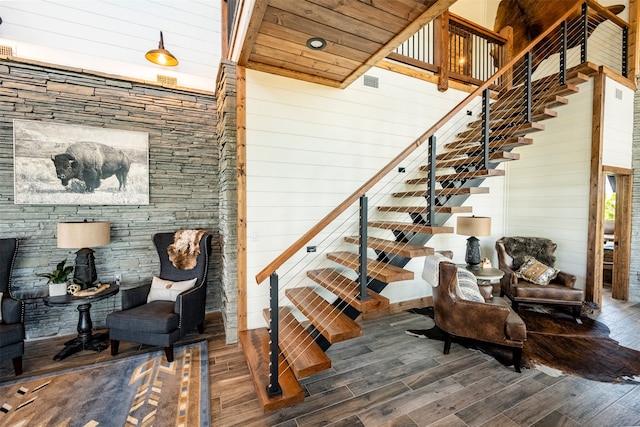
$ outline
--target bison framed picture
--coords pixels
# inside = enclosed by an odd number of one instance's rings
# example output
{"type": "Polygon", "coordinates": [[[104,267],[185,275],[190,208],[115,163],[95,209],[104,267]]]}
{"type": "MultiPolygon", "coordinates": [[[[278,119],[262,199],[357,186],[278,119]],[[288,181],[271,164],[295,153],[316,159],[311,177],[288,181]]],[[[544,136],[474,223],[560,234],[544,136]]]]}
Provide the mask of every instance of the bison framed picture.
{"type": "Polygon", "coordinates": [[[149,201],[148,133],[142,132],[24,120],[14,120],[14,174],[15,204],[37,204],[112,205],[147,205],[149,201]]]}

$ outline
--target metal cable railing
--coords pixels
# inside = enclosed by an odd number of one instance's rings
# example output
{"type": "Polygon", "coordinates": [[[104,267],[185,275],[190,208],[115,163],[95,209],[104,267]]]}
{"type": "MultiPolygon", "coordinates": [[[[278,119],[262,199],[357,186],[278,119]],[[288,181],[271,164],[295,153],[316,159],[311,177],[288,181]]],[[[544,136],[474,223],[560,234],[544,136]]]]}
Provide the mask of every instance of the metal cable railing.
{"type": "MultiPolygon", "coordinates": [[[[552,117],[544,108],[561,103],[554,91],[561,87],[560,93],[570,93],[572,89],[566,85],[567,71],[592,58],[603,58],[612,69],[625,73],[624,48],[619,49],[620,55],[611,53],[611,38],[616,37],[623,43],[625,30],[616,25],[595,24],[588,19],[562,22],[569,12],[558,23],[493,76],[418,139],[375,177],[337,208],[333,218],[317,230],[306,234],[297,243],[298,250],[312,238],[319,251],[312,254],[295,251],[284,261],[275,261],[256,277],[259,283],[267,272],[278,290],[273,292],[270,317],[276,322],[278,307],[291,305],[286,296],[287,290],[312,284],[306,272],[330,267],[345,277],[345,281],[359,281],[358,268],[338,267],[321,255],[337,252],[351,252],[359,246],[345,242],[345,237],[359,235],[361,209],[351,201],[366,195],[371,216],[379,223],[383,221],[406,224],[406,230],[401,226],[367,228],[368,236],[389,241],[378,245],[375,250],[368,249],[368,255],[375,259],[382,253],[387,264],[400,266],[407,261],[397,250],[398,243],[409,245],[416,240],[425,244],[438,229],[451,214],[424,215],[435,207],[460,205],[469,195],[458,190],[477,185],[484,176],[474,177],[475,172],[497,167],[499,161],[519,143],[514,138],[536,130],[532,123],[552,117]],[[409,223],[406,210],[379,212],[371,207],[396,206],[413,211],[409,223]],[[482,121],[483,101],[489,100],[488,124],[482,121]],[[433,156],[433,146],[424,143],[428,140],[434,144],[438,156],[445,154],[451,158],[445,161],[433,156]],[[421,233],[413,230],[416,225],[435,228],[432,233],[421,233]],[[436,189],[430,195],[428,185],[435,173],[436,189]],[[594,39],[586,48],[584,34],[590,34],[594,39]],[[409,174],[395,173],[400,164],[409,174]],[[503,90],[490,92],[489,88],[501,86],[503,90]]],[[[305,343],[302,339],[293,340],[285,334],[278,337],[278,324],[272,322],[272,373],[269,388],[278,391],[273,378],[295,361],[277,363],[278,340],[305,343]]],[[[330,292],[314,284],[316,291],[304,302],[315,311],[322,301],[334,302],[330,292]]],[[[350,301],[345,304],[324,304],[319,314],[326,316],[345,310],[350,301]]],[[[366,279],[367,287],[375,281],[375,274],[368,273],[366,279]]]]}

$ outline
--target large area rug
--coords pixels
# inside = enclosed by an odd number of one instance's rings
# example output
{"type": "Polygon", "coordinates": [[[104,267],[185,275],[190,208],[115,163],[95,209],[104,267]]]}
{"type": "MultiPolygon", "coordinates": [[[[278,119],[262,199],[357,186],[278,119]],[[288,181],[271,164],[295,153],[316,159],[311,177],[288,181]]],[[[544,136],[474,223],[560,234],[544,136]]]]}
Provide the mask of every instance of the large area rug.
{"type": "Polygon", "coordinates": [[[167,363],[162,350],[52,374],[0,384],[0,426],[83,426],[117,427],[128,426],[209,426],[208,358],[206,341],[174,348],[174,362],[167,363]]]}
{"type": "MultiPolygon", "coordinates": [[[[640,383],[640,352],[623,346],[609,337],[610,330],[605,324],[585,316],[580,317],[581,323],[577,322],[567,313],[549,308],[537,308],[522,306],[519,312],[527,327],[527,340],[523,349],[522,368],[538,368],[550,374],[567,374],[602,382],[631,383],[640,383]]],[[[512,365],[512,350],[461,338],[453,341],[470,348],[474,348],[491,355],[507,366],[512,365]]],[[[412,335],[435,339],[444,339],[442,332],[435,328],[426,330],[411,330],[406,332],[412,335]]],[[[413,311],[433,318],[433,307],[413,311]]]]}

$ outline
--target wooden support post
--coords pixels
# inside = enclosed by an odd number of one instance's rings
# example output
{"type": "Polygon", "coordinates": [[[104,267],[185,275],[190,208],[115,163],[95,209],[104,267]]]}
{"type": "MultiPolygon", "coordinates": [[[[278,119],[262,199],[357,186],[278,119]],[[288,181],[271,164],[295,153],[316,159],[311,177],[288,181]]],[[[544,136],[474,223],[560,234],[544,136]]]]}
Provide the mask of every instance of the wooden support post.
{"type": "MultiPolygon", "coordinates": [[[[497,69],[501,68],[505,64],[509,62],[513,59],[514,54],[513,49],[513,29],[510,25],[500,30],[499,34],[507,39],[507,43],[503,47],[503,55],[502,62],[499,63],[497,69]]],[[[513,84],[513,67],[509,71],[505,72],[502,78],[502,89],[506,91],[512,88],[513,84]]]]}
{"type": "Polygon", "coordinates": [[[449,12],[445,11],[435,20],[434,31],[434,62],[438,69],[438,90],[442,92],[448,90],[449,70],[449,12]]]}

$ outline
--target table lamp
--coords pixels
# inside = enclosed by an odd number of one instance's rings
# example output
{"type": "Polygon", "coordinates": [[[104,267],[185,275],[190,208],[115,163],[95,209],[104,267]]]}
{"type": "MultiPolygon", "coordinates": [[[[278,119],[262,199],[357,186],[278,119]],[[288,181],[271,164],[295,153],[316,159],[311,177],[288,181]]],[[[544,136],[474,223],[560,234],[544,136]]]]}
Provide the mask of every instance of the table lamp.
{"type": "Polygon", "coordinates": [[[97,279],[95,264],[94,252],[90,247],[104,246],[110,243],[110,222],[85,222],[63,222],[57,224],[57,248],[82,248],[76,252],[76,256],[73,281],[83,289],[90,287],[97,279]]]}
{"type": "Polygon", "coordinates": [[[471,217],[457,217],[457,234],[462,235],[470,236],[467,241],[465,260],[468,269],[478,270],[481,262],[480,248],[479,241],[475,236],[487,236],[491,235],[491,217],[479,217],[473,216],[471,217]]]}

